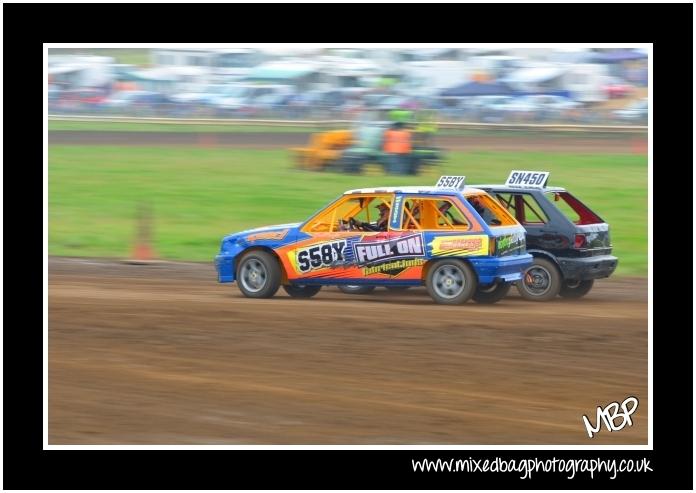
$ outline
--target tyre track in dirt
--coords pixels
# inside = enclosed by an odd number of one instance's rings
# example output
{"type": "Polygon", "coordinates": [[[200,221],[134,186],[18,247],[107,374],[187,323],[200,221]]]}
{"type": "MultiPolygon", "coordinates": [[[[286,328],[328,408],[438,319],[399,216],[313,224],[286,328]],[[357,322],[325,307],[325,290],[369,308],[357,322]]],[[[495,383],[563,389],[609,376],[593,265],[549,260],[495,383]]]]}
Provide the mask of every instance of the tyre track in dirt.
{"type": "Polygon", "coordinates": [[[112,261],[51,258],[49,262],[49,443],[110,444],[634,444],[647,443],[647,282],[642,279],[611,279],[597,282],[594,290],[583,300],[530,303],[512,295],[493,307],[471,303],[456,307],[434,305],[422,288],[397,293],[378,290],[367,296],[349,296],[327,287],[311,300],[290,299],[282,290],[271,300],[244,299],[235,286],[217,284],[211,264],[162,264],[138,267],[112,261]],[[588,440],[581,417],[610,402],[622,400],[632,394],[641,400],[632,426],[615,433],[603,432],[588,440]]]}

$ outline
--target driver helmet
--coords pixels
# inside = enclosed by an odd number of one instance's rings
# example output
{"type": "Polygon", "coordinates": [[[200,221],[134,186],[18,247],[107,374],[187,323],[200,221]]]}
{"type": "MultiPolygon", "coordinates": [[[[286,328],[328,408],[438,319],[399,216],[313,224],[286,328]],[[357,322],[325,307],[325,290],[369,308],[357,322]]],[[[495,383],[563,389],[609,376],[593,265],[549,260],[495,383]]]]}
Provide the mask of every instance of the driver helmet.
{"type": "Polygon", "coordinates": [[[474,197],[469,200],[470,203],[479,214],[482,214],[485,210],[483,206],[480,202],[477,197],[474,197]]]}

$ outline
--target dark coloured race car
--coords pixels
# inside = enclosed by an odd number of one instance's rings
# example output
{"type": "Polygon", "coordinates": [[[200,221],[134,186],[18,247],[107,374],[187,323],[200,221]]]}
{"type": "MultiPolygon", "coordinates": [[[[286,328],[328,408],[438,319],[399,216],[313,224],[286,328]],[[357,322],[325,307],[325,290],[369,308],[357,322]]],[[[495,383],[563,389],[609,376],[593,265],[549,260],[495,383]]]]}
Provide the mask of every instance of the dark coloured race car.
{"type": "Polygon", "coordinates": [[[511,171],[505,185],[472,185],[491,194],[526,228],[527,251],[534,256],[534,264],[526,270],[522,280],[516,283],[520,295],[529,300],[540,301],[551,300],[558,295],[568,298],[580,298],[590,291],[596,279],[609,277],[616,270],[618,259],[612,253],[609,224],[563,187],[546,187],[549,172],[519,171],[511,171]]]}
{"type": "Polygon", "coordinates": [[[348,292],[366,292],[378,286],[397,288],[424,285],[435,302],[445,304],[460,304],[472,299],[480,303],[494,303],[505,296],[513,282],[518,281],[532,263],[532,256],[525,252],[525,229],[492,197],[484,191],[464,186],[464,177],[441,177],[435,187],[391,187],[350,190],[302,223],[273,226],[231,234],[224,238],[215,261],[219,283],[237,282],[242,293],[249,298],[270,298],[282,286],[291,297],[308,298],[314,295],[325,285],[342,286],[348,292]]]}

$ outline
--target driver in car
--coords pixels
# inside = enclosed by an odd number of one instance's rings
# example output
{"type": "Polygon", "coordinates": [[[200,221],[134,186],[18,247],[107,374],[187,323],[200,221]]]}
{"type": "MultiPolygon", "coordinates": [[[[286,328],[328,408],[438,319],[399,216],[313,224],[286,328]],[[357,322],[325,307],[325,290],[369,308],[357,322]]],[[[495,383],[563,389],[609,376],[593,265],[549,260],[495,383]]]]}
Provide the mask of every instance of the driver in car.
{"type": "Polygon", "coordinates": [[[386,203],[380,203],[377,207],[379,211],[379,217],[377,221],[374,225],[368,222],[363,222],[350,217],[348,223],[353,227],[359,230],[368,231],[387,231],[390,209],[386,203]]]}
{"type": "Polygon", "coordinates": [[[484,206],[478,198],[473,197],[468,199],[467,199],[477,212],[488,225],[500,225],[501,221],[497,218],[495,216],[491,210],[484,206]]]}

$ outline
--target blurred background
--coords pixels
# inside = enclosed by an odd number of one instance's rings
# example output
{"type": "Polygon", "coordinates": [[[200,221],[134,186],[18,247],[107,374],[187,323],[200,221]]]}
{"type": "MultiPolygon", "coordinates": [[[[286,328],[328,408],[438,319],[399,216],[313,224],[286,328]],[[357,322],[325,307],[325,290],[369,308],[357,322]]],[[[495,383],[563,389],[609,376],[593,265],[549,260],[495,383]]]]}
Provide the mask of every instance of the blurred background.
{"type": "Polygon", "coordinates": [[[647,124],[647,53],[638,49],[524,48],[496,49],[386,49],[346,48],[280,53],[255,49],[167,49],[53,49],[49,51],[49,110],[50,114],[293,119],[351,119],[365,110],[433,110],[438,121],[499,122],[568,122],[634,124],[647,124]]]}
{"type": "Polygon", "coordinates": [[[336,48],[314,49],[271,46],[267,49],[48,49],[49,161],[49,252],[54,255],[124,257],[132,252],[141,202],[151,208],[153,253],[165,259],[208,261],[215,254],[219,238],[227,232],[276,223],[301,221],[348,188],[431,183],[441,174],[466,175],[469,183],[502,182],[512,168],[551,170],[551,184],[570,186],[613,227],[620,272],[645,274],[647,262],[647,53],[638,49],[541,48],[533,49],[398,49],[336,48]],[[391,170],[383,158],[383,134],[396,121],[404,125],[414,136],[407,169],[391,170]]]}

